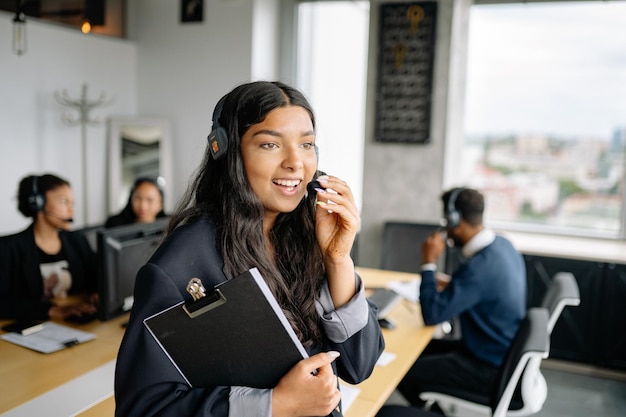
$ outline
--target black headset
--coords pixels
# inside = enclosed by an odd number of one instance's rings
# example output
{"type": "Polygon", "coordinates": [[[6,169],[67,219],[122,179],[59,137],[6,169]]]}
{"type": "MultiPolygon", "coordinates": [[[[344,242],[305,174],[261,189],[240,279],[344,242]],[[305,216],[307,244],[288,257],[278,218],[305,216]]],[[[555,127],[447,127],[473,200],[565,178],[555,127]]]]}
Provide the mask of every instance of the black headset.
{"type": "Polygon", "coordinates": [[[228,134],[226,129],[220,125],[219,121],[226,96],[223,96],[218,102],[214,110],[212,118],[212,129],[208,137],[209,149],[214,160],[217,160],[221,158],[226,154],[228,147],[228,134]]]}
{"type": "Polygon", "coordinates": [[[30,209],[35,212],[43,211],[45,206],[45,196],[39,192],[38,186],[38,182],[39,176],[33,176],[32,191],[31,195],[29,195],[28,200],[28,204],[30,209]]]}
{"type": "Polygon", "coordinates": [[[459,195],[465,188],[460,187],[458,188],[454,188],[450,194],[446,207],[444,215],[446,223],[445,228],[453,228],[459,225],[462,217],[461,213],[457,210],[455,204],[457,199],[459,195]]]}

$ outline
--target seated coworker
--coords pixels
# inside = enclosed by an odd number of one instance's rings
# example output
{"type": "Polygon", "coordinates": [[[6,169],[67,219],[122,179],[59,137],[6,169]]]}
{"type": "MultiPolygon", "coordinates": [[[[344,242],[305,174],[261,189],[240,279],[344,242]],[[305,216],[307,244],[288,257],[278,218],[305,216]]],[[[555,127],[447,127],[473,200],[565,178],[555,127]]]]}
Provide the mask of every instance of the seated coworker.
{"type": "Polygon", "coordinates": [[[437,258],[445,251],[446,239],[441,232],[435,232],[424,241],[422,248],[423,265],[421,273],[420,304],[425,324],[434,325],[458,316],[462,335],[461,340],[432,340],[398,386],[398,390],[412,405],[421,406],[420,393],[428,390],[440,391],[448,386],[485,395],[490,393],[500,366],[526,313],[526,280],[525,265],[522,257],[509,241],[483,226],[484,198],[478,191],[466,188],[456,188],[443,193],[442,198],[446,222],[447,238],[462,249],[464,260],[448,282],[436,280],[436,270],[437,258]]]}
{"type": "Polygon", "coordinates": [[[95,312],[97,301],[95,294],[97,287],[97,258],[86,239],[83,235],[69,231],[74,213],[74,196],[69,182],[50,173],[40,176],[28,176],[21,180],[18,191],[18,209],[24,216],[33,218],[32,224],[22,232],[13,235],[0,237],[0,319],[62,319],[72,316],[95,312]],[[63,299],[69,294],[86,294],[73,302],[63,299]]]}
{"type": "Polygon", "coordinates": [[[105,228],[118,226],[135,223],[149,223],[154,222],[157,218],[166,217],[163,207],[163,200],[164,198],[163,191],[156,180],[148,177],[141,177],[136,180],[131,189],[127,204],[121,212],[108,218],[105,224],[105,228]]]}
{"type": "Polygon", "coordinates": [[[350,186],[332,175],[318,178],[323,188],[333,188],[331,211],[328,195],[322,188],[307,194],[306,185],[318,176],[314,114],[309,104],[299,91],[279,82],[254,82],[238,86],[219,101],[214,112],[212,137],[217,136],[226,140],[206,148],[203,161],[173,217],[165,240],[137,276],[133,309],[118,356],[115,380],[116,415],[121,417],[176,416],[232,417],[239,416],[327,416],[338,406],[341,396],[336,376],[350,383],[359,383],[370,375],[385,345],[374,308],[366,299],[362,280],[356,273],[350,253],[361,220],[350,186]],[[258,268],[310,356],[295,364],[272,390],[238,386],[189,387],[143,324],[144,319],[190,297],[185,288],[190,278],[198,277],[208,289],[253,267],[258,268]]]}

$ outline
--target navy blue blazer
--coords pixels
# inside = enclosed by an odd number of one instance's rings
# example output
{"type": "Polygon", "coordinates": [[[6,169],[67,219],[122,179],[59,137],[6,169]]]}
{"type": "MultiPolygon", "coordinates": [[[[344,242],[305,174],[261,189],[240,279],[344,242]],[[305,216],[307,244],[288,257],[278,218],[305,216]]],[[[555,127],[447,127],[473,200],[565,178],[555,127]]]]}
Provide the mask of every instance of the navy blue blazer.
{"type": "MultiPolygon", "coordinates": [[[[16,234],[0,237],[0,319],[32,318],[44,320],[48,318],[48,313],[51,303],[43,298],[43,279],[40,272],[38,248],[35,243],[33,225],[31,224],[28,228],[16,234]]],[[[62,250],[68,262],[72,280],[70,293],[93,292],[97,290],[98,269],[97,264],[97,257],[84,236],[79,233],[64,231],[58,231],[62,244],[62,250]]]]}
{"type": "MultiPolygon", "coordinates": [[[[148,317],[191,297],[185,290],[190,277],[199,277],[207,288],[226,280],[223,270],[223,259],[217,248],[215,226],[206,218],[196,222],[179,227],[163,243],[146,265],[139,270],[135,286],[133,310],[118,354],[115,381],[116,417],[187,416],[228,417],[228,403],[229,387],[193,388],[187,385],[183,378],[144,326],[143,320],[148,317]]],[[[319,346],[308,353],[312,355],[323,350],[338,350],[341,355],[333,364],[336,374],[349,383],[358,383],[369,376],[384,347],[384,341],[376,319],[375,308],[370,305],[368,323],[365,327],[342,343],[334,343],[326,338],[323,346],[319,346]]]]}

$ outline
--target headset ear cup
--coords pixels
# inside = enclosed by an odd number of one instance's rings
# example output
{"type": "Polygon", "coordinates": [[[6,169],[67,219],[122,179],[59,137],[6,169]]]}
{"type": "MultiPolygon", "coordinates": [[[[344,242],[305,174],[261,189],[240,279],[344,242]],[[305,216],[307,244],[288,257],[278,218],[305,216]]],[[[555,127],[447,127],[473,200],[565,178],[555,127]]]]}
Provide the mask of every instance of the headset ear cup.
{"type": "Polygon", "coordinates": [[[43,211],[45,207],[45,201],[44,197],[40,194],[38,194],[36,198],[36,202],[38,209],[38,211],[43,211]]]}
{"type": "Polygon", "coordinates": [[[460,215],[458,211],[454,210],[448,214],[446,221],[447,222],[446,227],[451,228],[457,227],[460,222],[460,215]]]}
{"type": "Polygon", "coordinates": [[[212,129],[208,137],[209,149],[214,160],[217,160],[221,158],[226,154],[228,147],[228,133],[226,129],[220,125],[219,121],[225,101],[226,101],[227,95],[225,95],[219,100],[214,109],[212,117],[212,129]]]}
{"type": "Polygon", "coordinates": [[[459,225],[461,220],[461,216],[460,212],[456,208],[456,201],[463,188],[454,188],[449,197],[445,212],[446,226],[448,228],[453,228],[459,225]]]}
{"type": "Polygon", "coordinates": [[[228,138],[227,133],[225,128],[219,127],[213,130],[212,130],[208,137],[209,147],[211,153],[214,160],[217,160],[224,156],[228,148],[228,138]]]}
{"type": "Polygon", "coordinates": [[[29,197],[29,205],[32,211],[37,212],[42,211],[45,205],[45,203],[43,197],[39,194],[34,194],[30,196],[29,197]]]}
{"type": "Polygon", "coordinates": [[[45,199],[43,195],[39,192],[38,187],[38,178],[34,176],[33,181],[32,190],[32,194],[28,198],[28,203],[31,210],[36,213],[36,212],[43,211],[45,207],[45,199]]]}

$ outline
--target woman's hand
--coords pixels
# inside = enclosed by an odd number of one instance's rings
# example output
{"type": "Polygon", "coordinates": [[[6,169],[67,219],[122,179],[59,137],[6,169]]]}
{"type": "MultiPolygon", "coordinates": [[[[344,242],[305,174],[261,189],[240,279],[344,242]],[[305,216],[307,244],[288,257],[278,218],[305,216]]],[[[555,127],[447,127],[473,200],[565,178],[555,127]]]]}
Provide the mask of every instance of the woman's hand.
{"type": "Polygon", "coordinates": [[[316,235],[325,260],[329,262],[342,262],[349,256],[357,233],[360,227],[360,215],[358,211],[350,188],[347,183],[335,177],[326,175],[316,178],[325,190],[317,191],[316,228],[316,235]]]}
{"type": "Polygon", "coordinates": [[[325,190],[317,191],[316,228],[316,236],[323,255],[331,297],[335,308],[339,308],[350,301],[356,292],[354,264],[350,254],[357,233],[360,227],[360,215],[358,211],[350,187],[343,181],[333,176],[321,176],[317,179],[325,190]]]}
{"type": "Polygon", "coordinates": [[[339,352],[331,351],[321,353],[300,361],[286,374],[282,378],[272,392],[272,417],[327,416],[338,406],[341,396],[338,386],[338,381],[330,364],[339,356],[339,352]]]}

